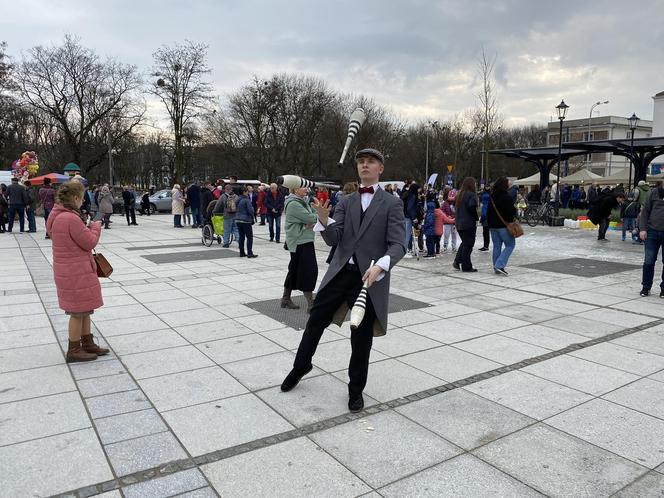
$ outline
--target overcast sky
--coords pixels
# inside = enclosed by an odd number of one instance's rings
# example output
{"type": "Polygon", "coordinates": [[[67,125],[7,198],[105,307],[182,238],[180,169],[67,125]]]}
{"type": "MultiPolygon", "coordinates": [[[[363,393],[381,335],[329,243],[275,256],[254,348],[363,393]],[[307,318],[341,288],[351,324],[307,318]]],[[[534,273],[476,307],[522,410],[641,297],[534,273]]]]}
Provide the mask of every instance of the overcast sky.
{"type": "Polygon", "coordinates": [[[255,75],[266,78],[276,72],[297,72],[321,77],[337,90],[366,94],[410,122],[431,118],[447,118],[475,105],[478,86],[476,67],[482,45],[489,54],[497,54],[496,76],[500,110],[507,124],[547,123],[563,97],[570,106],[568,118],[587,118],[591,104],[601,99],[611,103],[597,108],[603,114],[628,116],[635,111],[642,119],[652,119],[652,95],[664,89],[664,0],[597,0],[586,2],[563,0],[444,0],[440,1],[354,0],[241,0],[111,0],[106,1],[0,0],[0,40],[7,41],[9,54],[16,58],[32,45],[60,43],[65,33],[77,34],[84,45],[148,71],[152,54],[158,46],[188,39],[208,43],[212,81],[222,98],[255,75]]]}

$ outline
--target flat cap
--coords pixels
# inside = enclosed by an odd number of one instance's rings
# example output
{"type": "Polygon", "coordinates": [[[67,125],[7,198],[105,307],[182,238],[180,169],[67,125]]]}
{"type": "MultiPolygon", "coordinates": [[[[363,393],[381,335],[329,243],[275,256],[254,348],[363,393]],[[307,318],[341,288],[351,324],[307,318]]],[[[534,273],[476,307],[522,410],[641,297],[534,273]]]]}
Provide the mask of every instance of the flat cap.
{"type": "Polygon", "coordinates": [[[355,155],[356,160],[362,157],[367,156],[371,156],[375,158],[384,164],[384,157],[382,153],[376,149],[372,148],[366,148],[358,151],[355,155]]]}

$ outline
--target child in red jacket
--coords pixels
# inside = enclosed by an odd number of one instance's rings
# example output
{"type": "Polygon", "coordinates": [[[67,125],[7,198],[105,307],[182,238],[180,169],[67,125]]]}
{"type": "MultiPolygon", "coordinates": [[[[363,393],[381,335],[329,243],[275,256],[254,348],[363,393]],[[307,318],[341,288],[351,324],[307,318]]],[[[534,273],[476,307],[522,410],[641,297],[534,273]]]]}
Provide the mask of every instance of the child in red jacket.
{"type": "Polygon", "coordinates": [[[456,190],[450,190],[446,195],[441,209],[443,214],[444,231],[443,248],[443,252],[447,251],[449,240],[451,239],[452,252],[456,251],[457,236],[455,222],[455,210],[456,190]]]}
{"type": "Polygon", "coordinates": [[[435,253],[437,256],[440,255],[440,244],[441,238],[444,232],[444,215],[441,208],[438,200],[435,201],[434,220],[435,246],[435,253]]]}

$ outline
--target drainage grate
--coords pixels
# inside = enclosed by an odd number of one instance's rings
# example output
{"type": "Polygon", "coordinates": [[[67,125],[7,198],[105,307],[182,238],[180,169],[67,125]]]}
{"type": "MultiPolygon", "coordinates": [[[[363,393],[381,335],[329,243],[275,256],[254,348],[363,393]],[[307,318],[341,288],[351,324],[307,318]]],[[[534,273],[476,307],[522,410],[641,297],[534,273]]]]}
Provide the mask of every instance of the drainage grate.
{"type": "MultiPolygon", "coordinates": [[[[308,317],[306,310],[307,305],[304,296],[300,295],[292,298],[294,302],[300,306],[299,310],[284,309],[280,307],[280,299],[253,302],[245,305],[269,317],[282,323],[286,326],[297,330],[301,330],[305,327],[308,317]]],[[[418,301],[395,294],[390,294],[389,307],[389,313],[413,310],[431,306],[430,304],[418,301]]],[[[347,315],[345,320],[349,320],[349,315],[347,315]]]]}
{"type": "Polygon", "coordinates": [[[195,242],[197,243],[192,242],[192,243],[168,244],[155,245],[151,246],[127,247],[126,249],[127,251],[148,250],[159,249],[187,247],[202,247],[202,242],[195,242]]]}
{"type": "Polygon", "coordinates": [[[161,254],[140,256],[154,263],[159,264],[175,263],[195,261],[209,260],[234,257],[235,258],[239,258],[239,253],[229,249],[204,249],[200,251],[177,252],[166,254],[161,254]]]}
{"type": "Polygon", "coordinates": [[[608,275],[641,268],[642,266],[617,262],[604,261],[582,258],[569,258],[565,259],[530,264],[518,265],[521,267],[534,269],[551,272],[590,278],[595,277],[608,275]]]}

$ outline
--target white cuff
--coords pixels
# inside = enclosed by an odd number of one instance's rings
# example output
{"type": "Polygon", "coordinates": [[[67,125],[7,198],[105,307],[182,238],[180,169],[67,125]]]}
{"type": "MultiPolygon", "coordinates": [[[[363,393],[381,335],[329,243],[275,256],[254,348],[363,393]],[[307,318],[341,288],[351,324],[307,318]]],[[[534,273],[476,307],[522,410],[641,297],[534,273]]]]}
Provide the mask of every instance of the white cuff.
{"type": "Polygon", "coordinates": [[[391,260],[389,255],[385,255],[373,264],[379,266],[383,271],[376,279],[376,281],[380,281],[384,277],[386,272],[389,272],[390,268],[390,262],[391,260]]]}
{"type": "MultiPolygon", "coordinates": [[[[314,232],[321,232],[325,230],[327,228],[319,221],[318,220],[313,229],[314,232]]],[[[327,226],[331,225],[331,224],[335,223],[335,220],[331,218],[328,218],[328,222],[327,226]]]]}

